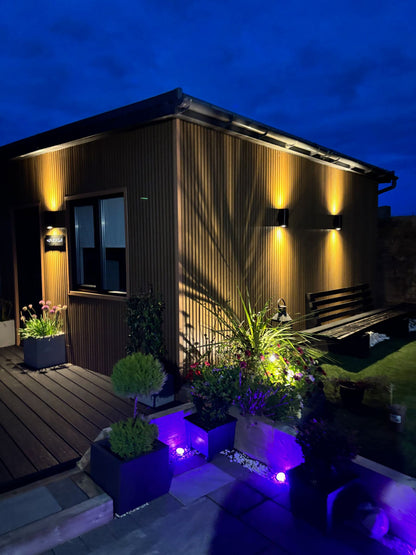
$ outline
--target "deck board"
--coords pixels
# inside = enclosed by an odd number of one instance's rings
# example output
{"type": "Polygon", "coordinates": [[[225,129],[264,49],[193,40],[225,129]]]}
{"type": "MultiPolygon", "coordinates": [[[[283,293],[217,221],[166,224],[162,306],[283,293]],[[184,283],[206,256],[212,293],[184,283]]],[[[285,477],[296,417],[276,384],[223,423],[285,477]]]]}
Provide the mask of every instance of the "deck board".
{"type": "MultiPolygon", "coordinates": [[[[115,395],[109,377],[69,364],[39,371],[28,369],[23,362],[23,351],[19,346],[0,348],[0,492],[4,492],[75,465],[103,428],[110,426],[113,422],[133,415],[133,401],[115,395]]],[[[140,409],[142,413],[150,414],[155,411],[141,404],[140,409]]]]}

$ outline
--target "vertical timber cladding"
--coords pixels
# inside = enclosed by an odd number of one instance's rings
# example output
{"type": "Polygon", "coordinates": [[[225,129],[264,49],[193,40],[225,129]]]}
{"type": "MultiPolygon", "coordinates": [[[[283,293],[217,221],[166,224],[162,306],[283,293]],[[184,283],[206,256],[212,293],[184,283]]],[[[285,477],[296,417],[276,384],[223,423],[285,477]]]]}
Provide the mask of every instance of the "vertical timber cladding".
{"type": "MultiPolygon", "coordinates": [[[[127,279],[128,295],[135,295],[152,287],[155,294],[165,302],[164,323],[164,336],[169,358],[174,359],[177,340],[176,335],[175,270],[173,184],[173,139],[172,122],[164,122],[77,146],[72,164],[76,172],[69,194],[75,194],[123,188],[126,192],[127,256],[127,279]]],[[[92,299],[77,298],[71,295],[70,302],[70,311],[75,310],[70,322],[79,335],[72,341],[75,360],[82,360],[87,367],[109,375],[114,363],[126,353],[127,338],[126,311],[125,302],[102,298],[92,299]]]]}
{"type": "Polygon", "coordinates": [[[376,216],[377,212],[377,184],[360,175],[314,161],[304,157],[190,123],[181,122],[181,134],[179,196],[181,219],[179,230],[179,256],[180,268],[179,299],[180,331],[192,341],[205,342],[204,333],[212,324],[209,316],[191,296],[205,293],[238,306],[237,286],[248,291],[258,307],[268,299],[285,298],[291,316],[305,314],[305,296],[307,292],[342,287],[365,281],[372,283],[374,276],[376,216]],[[264,208],[289,208],[289,227],[285,229],[263,225],[264,208]],[[343,228],[341,232],[327,229],[328,214],[343,214],[343,228]]]}
{"type": "MultiPolygon", "coordinates": [[[[106,137],[101,137],[89,142],[47,153],[27,157],[16,162],[14,177],[21,192],[20,198],[40,202],[42,210],[63,210],[65,197],[82,194],[101,194],[106,191],[123,189],[126,193],[127,247],[127,268],[128,294],[134,295],[152,286],[155,293],[165,300],[164,333],[169,355],[174,358],[177,342],[175,287],[175,272],[173,178],[173,122],[165,122],[106,137]]],[[[67,254],[58,251],[42,252],[44,294],[54,302],[68,305],[69,359],[72,363],[109,375],[114,363],[126,353],[127,333],[125,299],[112,299],[101,296],[69,294],[67,254]]]]}

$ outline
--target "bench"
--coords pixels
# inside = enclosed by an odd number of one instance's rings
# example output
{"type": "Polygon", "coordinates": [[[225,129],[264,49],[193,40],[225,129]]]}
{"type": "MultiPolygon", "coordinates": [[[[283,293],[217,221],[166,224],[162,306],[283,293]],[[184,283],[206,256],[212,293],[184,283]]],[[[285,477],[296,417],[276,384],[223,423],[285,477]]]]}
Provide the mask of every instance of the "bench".
{"type": "Polygon", "coordinates": [[[328,291],[323,291],[312,293],[307,293],[307,311],[311,317],[310,322],[314,320],[315,327],[308,328],[307,332],[313,334],[318,338],[326,341],[331,352],[364,357],[369,355],[370,347],[370,338],[369,331],[383,333],[389,336],[405,336],[408,332],[409,309],[405,304],[392,307],[374,309],[369,284],[363,284],[359,285],[328,291]]]}

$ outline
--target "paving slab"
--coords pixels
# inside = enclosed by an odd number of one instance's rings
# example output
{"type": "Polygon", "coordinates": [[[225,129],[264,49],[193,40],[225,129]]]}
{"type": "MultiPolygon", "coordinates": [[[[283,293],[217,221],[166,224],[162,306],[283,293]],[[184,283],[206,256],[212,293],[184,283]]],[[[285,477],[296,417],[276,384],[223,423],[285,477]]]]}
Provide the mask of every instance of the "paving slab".
{"type": "Polygon", "coordinates": [[[51,493],[46,487],[41,487],[0,500],[0,514],[2,515],[0,521],[0,535],[16,529],[60,511],[62,508],[51,493]]]}
{"type": "Polygon", "coordinates": [[[219,488],[228,483],[232,482],[234,478],[211,463],[209,463],[200,467],[193,469],[186,473],[173,478],[169,493],[185,505],[188,505],[197,499],[219,488]]]}
{"type": "Polygon", "coordinates": [[[53,482],[46,486],[48,490],[63,509],[68,508],[87,500],[88,498],[85,492],[80,489],[69,477],[64,479],[53,482]]]}
{"type": "Polygon", "coordinates": [[[240,518],[249,525],[268,538],[280,548],[294,555],[299,555],[305,553],[312,555],[334,554],[339,555],[356,555],[357,551],[344,545],[332,538],[323,534],[319,530],[314,528],[304,521],[294,517],[291,512],[271,500],[266,500],[265,502],[246,513],[240,518]]]}
{"type": "Polygon", "coordinates": [[[271,546],[271,542],[263,536],[245,525],[238,519],[228,513],[210,499],[204,497],[172,513],[148,526],[144,529],[140,528],[117,541],[92,552],[95,555],[124,555],[136,553],[143,555],[165,554],[174,555],[193,554],[191,555],[237,553],[241,555],[256,555],[271,546]]]}
{"type": "Polygon", "coordinates": [[[234,481],[208,494],[208,497],[214,501],[233,515],[238,516],[251,509],[263,502],[265,498],[261,493],[253,489],[241,481],[234,481]]]}

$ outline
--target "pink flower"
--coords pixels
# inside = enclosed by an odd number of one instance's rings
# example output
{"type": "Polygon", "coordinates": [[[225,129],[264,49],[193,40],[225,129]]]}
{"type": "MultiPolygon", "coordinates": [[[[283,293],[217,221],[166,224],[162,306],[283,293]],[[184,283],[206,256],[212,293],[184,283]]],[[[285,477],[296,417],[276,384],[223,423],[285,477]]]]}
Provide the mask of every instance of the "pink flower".
{"type": "Polygon", "coordinates": [[[206,367],[210,366],[210,363],[208,361],[206,361],[204,362],[205,366],[208,366],[206,367]]]}
{"type": "Polygon", "coordinates": [[[42,306],[42,310],[48,310],[49,308],[46,304],[42,306]]]}
{"type": "Polygon", "coordinates": [[[47,305],[51,305],[53,303],[49,300],[47,301],[46,302],[47,305]]]}
{"type": "Polygon", "coordinates": [[[260,355],[260,360],[262,361],[266,360],[265,359],[264,355],[260,355]]]}
{"type": "Polygon", "coordinates": [[[245,361],[241,361],[240,363],[240,367],[242,368],[246,368],[247,367],[247,363],[245,361]]]}
{"type": "Polygon", "coordinates": [[[33,307],[32,303],[31,305],[30,303],[28,306],[29,309],[32,309],[33,307]]]}
{"type": "Polygon", "coordinates": [[[44,305],[45,303],[45,301],[44,300],[40,300],[39,303],[40,305],[44,305]]]}

